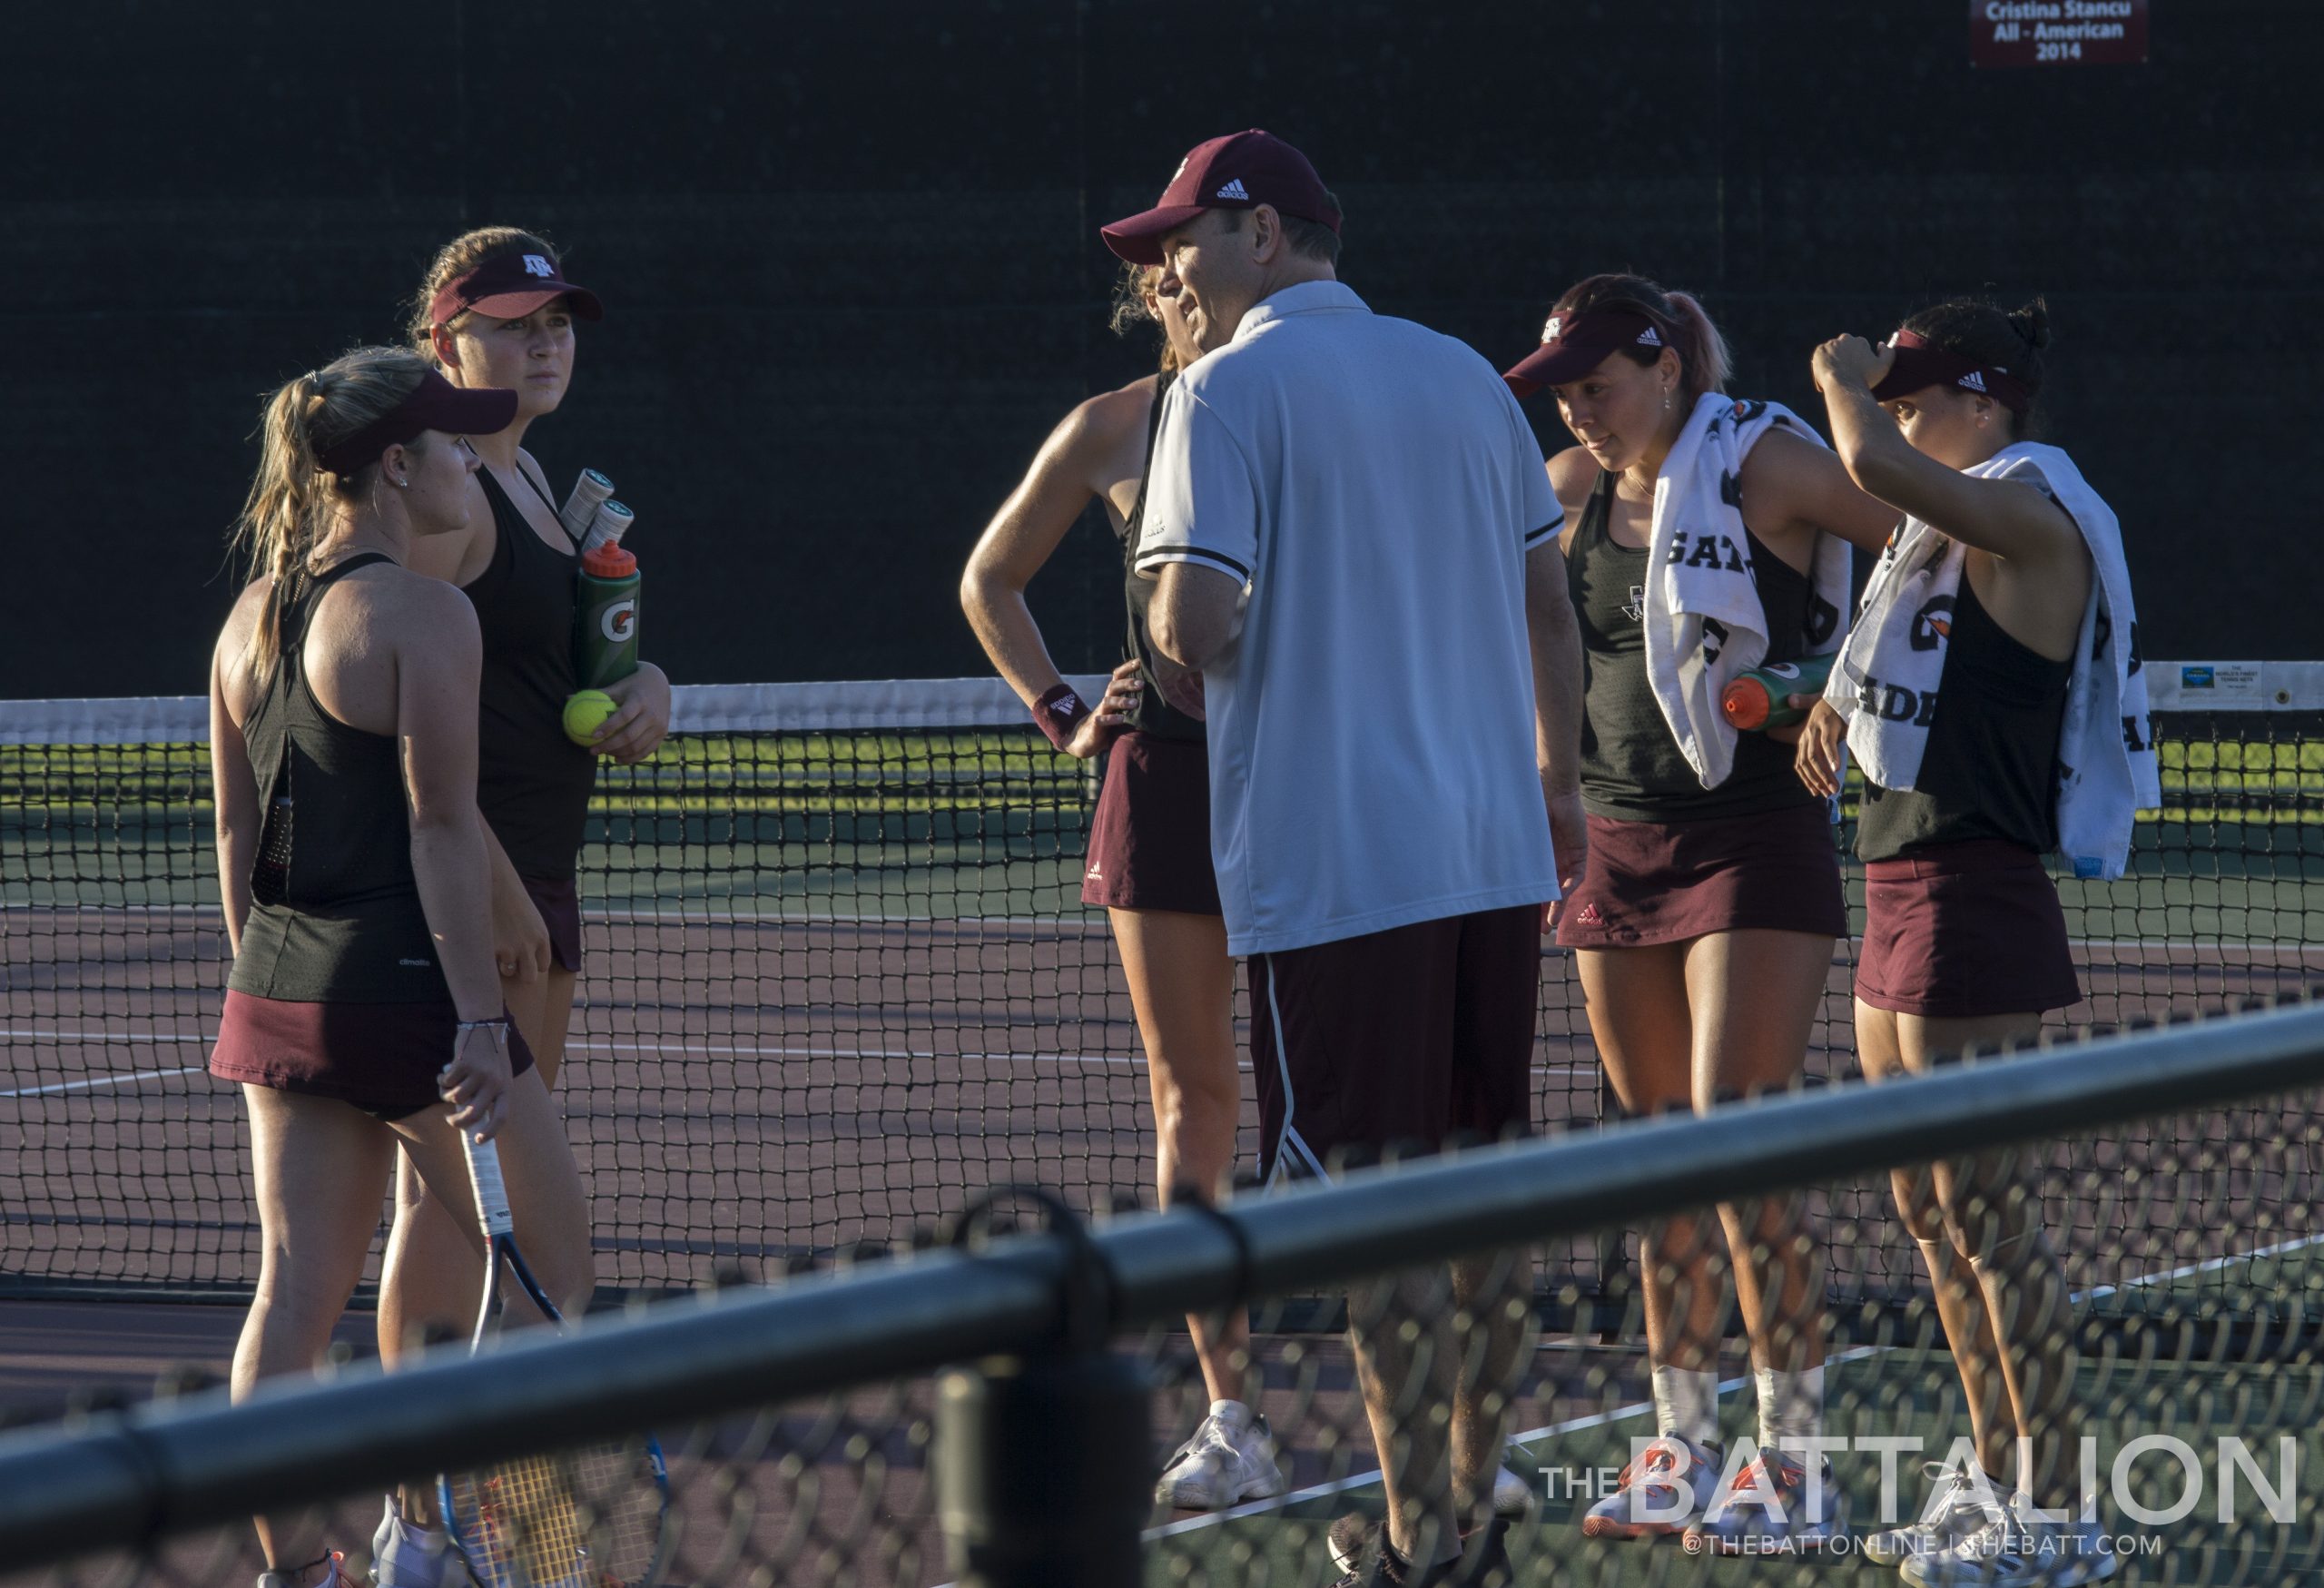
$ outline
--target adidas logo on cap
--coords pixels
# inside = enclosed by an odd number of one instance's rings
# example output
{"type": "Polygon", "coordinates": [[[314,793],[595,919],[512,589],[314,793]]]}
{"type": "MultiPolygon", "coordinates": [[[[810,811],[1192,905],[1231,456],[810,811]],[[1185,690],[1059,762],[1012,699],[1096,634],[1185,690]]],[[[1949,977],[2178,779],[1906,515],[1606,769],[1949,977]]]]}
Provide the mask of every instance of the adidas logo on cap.
{"type": "Polygon", "coordinates": [[[1217,190],[1215,196],[1219,199],[1248,202],[1249,195],[1239,179],[1233,179],[1217,190]]]}
{"type": "Polygon", "coordinates": [[[1649,325],[1636,339],[1639,345],[1656,347],[1660,347],[1664,345],[1654,326],[1649,325]]]}
{"type": "Polygon", "coordinates": [[[1987,387],[1981,370],[1972,370],[1959,378],[1957,384],[1964,388],[1981,393],[1987,393],[1987,387]]]}

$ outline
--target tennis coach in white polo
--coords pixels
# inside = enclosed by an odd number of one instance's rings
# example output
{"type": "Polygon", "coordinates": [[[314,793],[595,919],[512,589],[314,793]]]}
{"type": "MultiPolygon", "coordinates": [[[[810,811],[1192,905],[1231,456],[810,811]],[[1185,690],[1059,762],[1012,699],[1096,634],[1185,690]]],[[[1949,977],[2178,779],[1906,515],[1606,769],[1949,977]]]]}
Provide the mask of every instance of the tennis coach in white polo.
{"type": "MultiPolygon", "coordinates": [[[[1136,570],[1158,581],[1148,617],[1157,649],[1204,676],[1210,755],[1214,854],[1231,951],[1247,958],[1265,1176],[1324,1172],[1333,1151],[1527,1132],[1542,908],[1580,869],[1586,842],[1578,789],[1581,653],[1557,537],[1562,516],[1532,433],[1495,368],[1460,341],[1371,311],[1335,277],[1341,211],[1305,156],[1281,140],[1255,130],[1209,141],[1189,153],[1156,208],[1103,229],[1108,246],[1129,261],[1157,265],[1204,353],[1167,393],[1148,475],[1136,570]]],[[[1462,1538],[1501,1459],[1500,1400],[1523,1338],[1531,1263],[1503,1258],[1453,1266],[1456,1299],[1491,1320],[1481,1370],[1464,1384],[1440,1271],[1352,1295],[1351,1317],[1390,1502],[1386,1537],[1334,1534],[1357,1582],[1481,1583],[1506,1572],[1495,1528],[1462,1538]],[[1450,1437],[1428,1412],[1452,1403],[1450,1437]],[[1408,1317],[1422,1327],[1417,1346],[1396,1334],[1408,1317]]]]}

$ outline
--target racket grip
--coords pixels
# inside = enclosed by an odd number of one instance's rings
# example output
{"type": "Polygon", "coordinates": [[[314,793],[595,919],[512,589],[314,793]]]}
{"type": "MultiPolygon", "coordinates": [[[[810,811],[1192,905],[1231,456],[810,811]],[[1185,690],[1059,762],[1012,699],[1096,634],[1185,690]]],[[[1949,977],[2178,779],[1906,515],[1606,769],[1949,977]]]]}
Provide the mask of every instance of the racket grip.
{"type": "Polygon", "coordinates": [[[477,1141],[470,1133],[463,1131],[460,1138],[466,1153],[480,1224],[488,1240],[513,1234],[513,1220],[503,1179],[497,1145],[489,1140],[477,1141]]]}

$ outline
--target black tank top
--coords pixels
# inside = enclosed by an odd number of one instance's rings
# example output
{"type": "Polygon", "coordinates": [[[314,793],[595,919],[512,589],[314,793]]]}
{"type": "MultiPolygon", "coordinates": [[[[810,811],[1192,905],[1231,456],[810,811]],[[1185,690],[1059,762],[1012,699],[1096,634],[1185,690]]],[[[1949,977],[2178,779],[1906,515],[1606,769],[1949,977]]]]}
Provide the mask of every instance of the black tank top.
{"type": "Polygon", "coordinates": [[[350,571],[391,559],[372,552],[353,557],[315,577],[298,577],[287,590],[280,587],[281,653],[266,691],[241,729],[258,783],[263,822],[252,882],[253,902],[228,986],[244,994],[297,1002],[414,1003],[449,1001],[411,867],[408,812],[398,738],[359,731],[330,715],[315,699],[303,673],[302,646],[310,617],[326,589],[350,571]]]}
{"type": "Polygon", "coordinates": [[[1147,614],[1156,582],[1133,571],[1141,535],[1146,478],[1150,477],[1153,449],[1162,415],[1164,397],[1175,379],[1175,372],[1164,371],[1158,379],[1149,418],[1146,459],[1138,496],[1120,532],[1125,558],[1125,582],[1128,619],[1125,657],[1137,660],[1143,686],[1137,707],[1129,714],[1131,729],[1167,740],[1201,743],[1206,738],[1205,724],[1172,707],[1164,698],[1155,675],[1155,653],[1147,626],[1147,614]]]}
{"type": "MultiPolygon", "coordinates": [[[[1705,789],[1678,744],[1648,679],[1642,616],[1648,551],[1613,542],[1609,527],[1615,476],[1601,473],[1569,547],[1566,568],[1582,638],[1584,674],[1581,784],[1585,810],[1606,819],[1670,822],[1754,814],[1816,802],[1795,774],[1793,749],[1756,732],[1738,733],[1730,776],[1716,789],[1705,789]]],[[[1805,654],[1813,581],[1772,552],[1747,528],[1757,586],[1770,637],[1767,661],[1793,661],[1805,654]]]]}
{"type": "Polygon", "coordinates": [[[2073,663],[2043,657],[2009,635],[1985,611],[1965,575],[1960,584],[1928,736],[1915,791],[1888,791],[1867,784],[1858,821],[1857,853],[1866,862],[1894,858],[1929,847],[1974,840],[2004,840],[2043,853],[2056,847],[2057,755],[2073,663]]]}
{"type": "Polygon", "coordinates": [[[479,710],[479,808],[518,874],[539,880],[560,881],[575,876],[596,775],[596,756],[564,736],[561,715],[566,700],[579,687],[572,652],[578,555],[559,552],[544,542],[487,469],[478,472],[495,518],[496,544],[491,562],[466,591],[477,611],[484,645],[479,710]]]}

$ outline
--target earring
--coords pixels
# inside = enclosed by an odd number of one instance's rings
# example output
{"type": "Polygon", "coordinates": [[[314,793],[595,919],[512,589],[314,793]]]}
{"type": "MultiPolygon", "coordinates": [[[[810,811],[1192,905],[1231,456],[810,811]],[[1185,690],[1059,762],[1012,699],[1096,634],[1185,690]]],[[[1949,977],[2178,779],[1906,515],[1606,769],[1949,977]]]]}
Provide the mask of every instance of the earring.
{"type": "Polygon", "coordinates": [[[1672,406],[1671,396],[1669,390],[1666,389],[1663,397],[1663,409],[1666,412],[1670,410],[1672,406]]]}
{"type": "Polygon", "coordinates": [[[391,478],[391,483],[399,488],[408,488],[409,481],[407,478],[391,478]]]}

